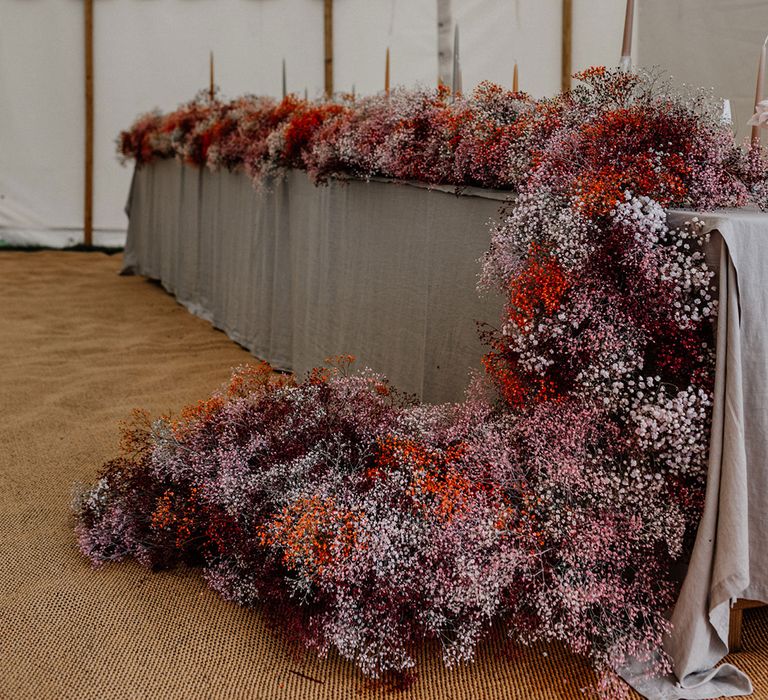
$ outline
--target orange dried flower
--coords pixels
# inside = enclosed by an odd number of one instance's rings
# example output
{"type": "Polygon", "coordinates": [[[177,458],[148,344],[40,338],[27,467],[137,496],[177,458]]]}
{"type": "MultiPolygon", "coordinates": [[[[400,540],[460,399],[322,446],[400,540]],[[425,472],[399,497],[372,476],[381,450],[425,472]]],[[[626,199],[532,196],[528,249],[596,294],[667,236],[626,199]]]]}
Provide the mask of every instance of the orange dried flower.
{"type": "Polygon", "coordinates": [[[510,282],[508,310],[510,318],[522,329],[529,328],[536,314],[540,312],[550,315],[556,311],[568,286],[564,272],[556,260],[537,242],[533,242],[530,246],[526,264],[518,276],[510,282]]]}

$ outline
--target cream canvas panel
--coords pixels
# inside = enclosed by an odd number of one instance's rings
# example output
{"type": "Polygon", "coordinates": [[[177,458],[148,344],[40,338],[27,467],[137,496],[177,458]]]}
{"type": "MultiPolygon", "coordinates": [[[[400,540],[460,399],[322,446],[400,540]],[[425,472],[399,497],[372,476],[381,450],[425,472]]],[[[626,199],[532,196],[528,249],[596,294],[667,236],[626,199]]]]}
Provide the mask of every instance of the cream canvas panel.
{"type": "MultiPolygon", "coordinates": [[[[132,169],[120,167],[115,155],[115,137],[141,113],[157,108],[169,111],[208,85],[208,51],[215,53],[216,79],[226,97],[246,93],[281,94],[281,60],[286,59],[288,90],[317,97],[323,90],[323,0],[116,0],[95,3],[95,226],[98,231],[125,231],[127,224],[123,209],[132,169]]],[[[84,141],[83,128],[83,4],[58,0],[0,0],[0,209],[0,231],[39,231],[65,239],[78,237],[82,226],[84,141]]],[[[437,77],[437,0],[334,0],[335,87],[367,94],[383,88],[385,50],[391,48],[392,85],[434,85],[437,77]]],[[[511,86],[514,61],[519,63],[522,88],[539,97],[559,90],[561,23],[561,0],[451,0],[450,15],[460,25],[463,84],[466,92],[485,79],[511,86]]],[[[574,70],[593,63],[616,63],[619,50],[625,0],[574,0],[574,70]]]]}
{"type": "Polygon", "coordinates": [[[641,66],[661,66],[680,83],[713,88],[715,95],[731,100],[735,133],[740,141],[748,136],[750,128],[745,125],[753,113],[757,67],[760,49],[768,31],[768,3],[744,0],[639,0],[636,57],[641,66]]]}

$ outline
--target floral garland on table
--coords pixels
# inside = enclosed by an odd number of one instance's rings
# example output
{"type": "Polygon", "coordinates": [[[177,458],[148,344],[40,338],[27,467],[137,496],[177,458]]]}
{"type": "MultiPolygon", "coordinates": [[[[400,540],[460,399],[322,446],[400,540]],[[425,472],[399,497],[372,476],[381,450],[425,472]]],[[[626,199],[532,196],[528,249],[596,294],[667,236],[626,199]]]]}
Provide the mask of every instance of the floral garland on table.
{"type": "Polygon", "coordinates": [[[765,197],[766,167],[760,153],[739,150],[712,103],[700,96],[678,97],[651,76],[595,68],[577,76],[584,82],[571,92],[541,102],[485,84],[470,98],[448,103],[444,91],[393,94],[331,104],[244,98],[228,104],[194,102],[169,115],[145,116],[121,137],[122,152],[141,163],[172,155],[209,167],[245,168],[256,180],[285,168],[305,167],[313,178],[376,175],[513,188],[518,194],[497,227],[484,260],[481,287],[503,293],[507,303],[499,329],[487,329],[486,375],[475,378],[464,403],[434,406],[409,402],[376,373],[349,371],[350,358],[342,358],[300,380],[275,376],[266,365],[239,369],[225,388],[175,417],[152,421],[142,412],[124,430],[122,456],[106,465],[97,485],[83,490],[75,503],[80,548],[95,564],[132,557],[151,567],[200,564],[210,587],[239,604],[274,606],[308,645],[323,654],[334,648],[372,677],[413,668],[415,643],[426,637],[440,638],[446,664],[469,660],[493,621],[502,619],[518,641],[560,640],[590,658],[601,674],[600,691],[611,698],[623,691],[613,672],[630,658],[655,659],[656,672],[668,671],[668,659],[655,656],[669,627],[662,612],[673,603],[677,588],[669,572],[691,545],[703,503],[713,375],[713,276],[704,262],[702,225],[695,220],[676,230],[668,227],[664,206],[739,206],[765,197]]]}
{"type": "Polygon", "coordinates": [[[231,101],[211,100],[206,90],[168,115],[155,111],[141,117],[118,137],[118,151],[123,160],[133,159],[140,166],[158,159],[177,158],[188,164],[214,169],[245,170],[257,184],[290,168],[306,170],[315,183],[343,177],[384,177],[430,183],[490,187],[515,191],[545,189],[564,195],[582,195],[587,208],[618,199],[629,185],[636,196],[653,194],[662,205],[687,202],[702,208],[743,205],[749,200],[766,201],[763,160],[735,146],[731,130],[718,124],[720,113],[705,92],[679,97],[658,76],[630,74],[595,67],[576,76],[586,82],[573,91],[538,101],[484,82],[470,96],[451,99],[449,90],[394,90],[389,96],[382,94],[360,98],[345,94],[336,102],[302,100],[291,94],[279,102],[270,98],[246,96],[231,101]]]}

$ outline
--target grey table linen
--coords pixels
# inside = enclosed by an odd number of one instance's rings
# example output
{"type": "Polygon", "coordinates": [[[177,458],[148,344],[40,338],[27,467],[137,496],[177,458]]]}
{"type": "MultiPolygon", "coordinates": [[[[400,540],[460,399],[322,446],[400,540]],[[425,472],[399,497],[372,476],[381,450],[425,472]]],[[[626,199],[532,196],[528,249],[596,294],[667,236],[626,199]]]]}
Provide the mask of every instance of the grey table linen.
{"type": "Polygon", "coordinates": [[[353,354],[359,367],[367,366],[387,376],[396,387],[430,402],[461,401],[472,369],[479,369],[483,350],[476,323],[498,324],[502,304],[497,297],[481,297],[476,290],[480,258],[489,245],[488,222],[497,218],[502,194],[472,190],[459,198],[449,188],[435,189],[378,181],[333,182],[316,188],[303,172],[293,172],[257,192],[246,175],[199,170],[168,159],[136,170],[128,203],[129,225],[124,268],[157,280],[192,312],[208,320],[246,348],[274,366],[301,374],[333,355],[353,354]]]}
{"type": "MultiPolygon", "coordinates": [[[[673,661],[675,678],[643,678],[641,669],[628,669],[622,674],[634,688],[651,700],[699,700],[752,694],[752,686],[747,676],[731,664],[717,665],[728,652],[730,607],[738,599],[768,601],[768,215],[748,209],[698,214],[708,229],[720,233],[712,239],[719,249],[719,310],[716,349],[716,374],[705,508],[679,597],[670,618],[674,629],[665,642],[665,649],[673,661]]],[[[693,212],[670,212],[672,224],[694,216],[693,212]]]]}
{"type": "MultiPolygon", "coordinates": [[[[459,198],[449,190],[371,181],[312,186],[304,173],[294,172],[258,193],[243,174],[205,172],[167,160],[136,170],[127,208],[130,218],[124,268],[159,280],[185,306],[276,367],[302,373],[332,355],[350,352],[360,363],[388,376],[395,386],[433,402],[461,400],[472,369],[478,368],[483,349],[475,322],[497,323],[501,308],[499,299],[479,297],[475,290],[480,258],[488,246],[488,222],[497,217],[502,194],[475,190],[459,198]]],[[[692,700],[750,694],[753,688],[747,676],[730,664],[717,665],[727,653],[730,605],[738,598],[768,601],[768,215],[746,209],[698,215],[714,234],[707,256],[719,267],[719,305],[716,378],[705,509],[679,598],[672,613],[673,632],[664,645],[674,663],[675,677],[647,678],[639,668],[625,669],[621,675],[650,700],[692,700]]],[[[669,212],[670,223],[679,223],[694,212],[669,212]]]]}

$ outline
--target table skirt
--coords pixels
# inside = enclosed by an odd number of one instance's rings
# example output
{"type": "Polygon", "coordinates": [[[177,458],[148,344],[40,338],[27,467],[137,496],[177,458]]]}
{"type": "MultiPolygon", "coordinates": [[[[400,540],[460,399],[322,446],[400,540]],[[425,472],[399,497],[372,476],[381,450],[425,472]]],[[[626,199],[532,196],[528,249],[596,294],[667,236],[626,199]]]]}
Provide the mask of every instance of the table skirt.
{"type": "Polygon", "coordinates": [[[256,191],[245,174],[202,170],[169,159],[136,169],[127,208],[130,222],[125,256],[125,269],[156,279],[186,307],[277,368],[301,374],[339,353],[355,355],[358,367],[367,366],[387,376],[395,387],[429,402],[461,401],[472,371],[479,369],[484,347],[478,332],[478,323],[498,324],[502,303],[496,296],[481,297],[476,289],[481,257],[489,244],[489,222],[497,218],[502,196],[481,191],[457,197],[452,191],[378,181],[331,182],[328,186],[314,186],[303,172],[291,172],[256,191]]]}

